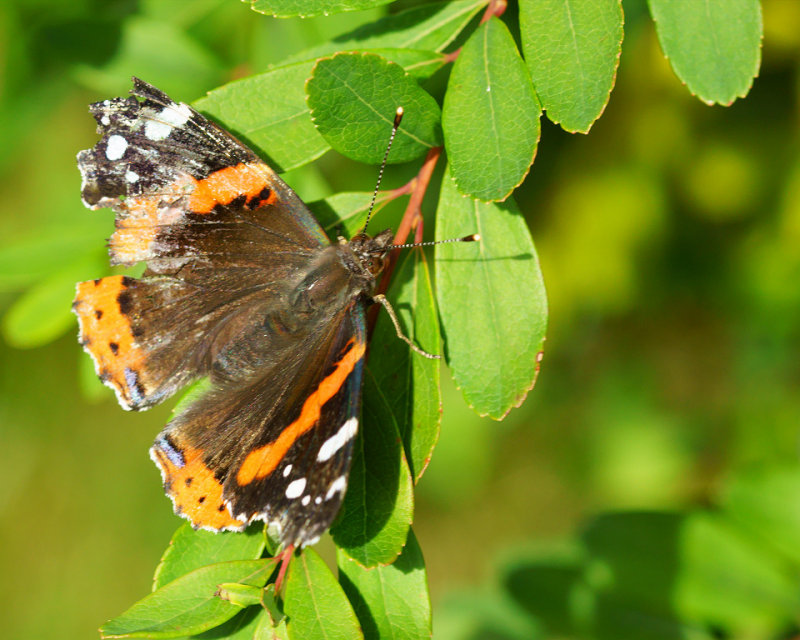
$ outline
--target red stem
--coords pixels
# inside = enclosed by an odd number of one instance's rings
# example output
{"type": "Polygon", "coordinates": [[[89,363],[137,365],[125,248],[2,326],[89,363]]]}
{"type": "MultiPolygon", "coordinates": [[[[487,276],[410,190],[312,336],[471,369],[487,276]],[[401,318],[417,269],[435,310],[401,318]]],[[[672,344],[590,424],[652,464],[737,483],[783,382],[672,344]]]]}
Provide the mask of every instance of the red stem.
{"type": "Polygon", "coordinates": [[[480,24],[487,22],[492,17],[499,17],[504,13],[507,7],[507,0],[491,0],[488,5],[481,19],[480,24]]]}

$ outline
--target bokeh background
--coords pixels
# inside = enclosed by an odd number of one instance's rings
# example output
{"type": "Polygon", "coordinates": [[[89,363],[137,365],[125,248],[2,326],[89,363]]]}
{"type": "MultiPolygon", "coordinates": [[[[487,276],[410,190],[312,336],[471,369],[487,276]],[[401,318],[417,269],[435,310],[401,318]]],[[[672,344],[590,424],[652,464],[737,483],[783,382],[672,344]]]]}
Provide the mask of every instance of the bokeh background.
{"type": "MultiPolygon", "coordinates": [[[[523,406],[500,423],[474,416],[450,381],[445,383],[442,434],[431,464],[418,489],[415,529],[426,556],[436,626],[445,638],[457,625],[452,599],[492,588],[505,557],[548,541],[569,540],[593,515],[615,509],[687,509],[713,502],[721,485],[741,471],[797,464],[800,403],[800,157],[798,153],[798,63],[800,59],[800,4],[792,0],[764,0],[764,46],[761,72],[748,96],[729,107],[707,107],[688,93],[662,55],[643,0],[625,0],[625,37],[617,84],[604,114],[587,136],[567,134],[545,122],[536,163],[517,196],[539,251],[550,302],[549,339],[539,381],[523,406]]],[[[169,416],[169,406],[138,414],[125,413],[92,376],[90,362],[76,342],[77,325],[69,312],[74,282],[107,273],[104,240],[112,230],[111,212],[88,212],[80,203],[75,153],[96,141],[87,103],[126,93],[133,73],[187,102],[233,78],[262,71],[294,52],[380,16],[385,10],[303,20],[274,20],[231,0],[73,0],[7,0],[0,5],[0,514],[0,605],[4,638],[92,638],[98,626],[147,593],[157,560],[177,525],[146,449],[169,416]]],[[[352,164],[331,152],[316,164],[290,173],[286,180],[307,200],[342,190],[370,190],[376,168],[352,164]]],[[[414,166],[390,170],[385,187],[398,186],[417,170],[414,166]]]]}

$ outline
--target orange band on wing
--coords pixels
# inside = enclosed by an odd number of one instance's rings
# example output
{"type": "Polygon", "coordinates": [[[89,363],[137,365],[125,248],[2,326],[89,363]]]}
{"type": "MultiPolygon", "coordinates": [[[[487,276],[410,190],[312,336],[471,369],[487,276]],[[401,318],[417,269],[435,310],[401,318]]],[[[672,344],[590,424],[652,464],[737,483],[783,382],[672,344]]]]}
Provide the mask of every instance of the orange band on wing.
{"type": "Polygon", "coordinates": [[[316,390],[305,401],[299,417],[281,432],[276,440],[250,452],[244,460],[237,474],[236,480],[240,486],[245,485],[269,475],[278,465],[289,449],[299,438],[316,424],[320,416],[322,406],[338,392],[365,352],[365,343],[357,341],[350,341],[351,347],[337,364],[333,372],[323,379],[316,390]]]}
{"type": "Polygon", "coordinates": [[[166,492],[172,499],[176,513],[190,520],[194,526],[215,530],[242,528],[246,523],[232,517],[222,498],[223,490],[222,485],[203,460],[202,453],[199,449],[188,447],[175,452],[185,463],[181,466],[175,464],[168,453],[157,444],[151,449],[153,459],[161,469],[166,492]]]}
{"type": "Polygon", "coordinates": [[[128,279],[124,276],[112,276],[96,280],[79,283],[73,307],[79,320],[81,342],[94,359],[97,373],[104,382],[111,383],[125,402],[129,405],[135,404],[134,400],[141,395],[140,389],[130,389],[130,381],[141,383],[140,369],[144,361],[144,354],[135,341],[131,325],[131,319],[125,314],[128,294],[126,292],[128,279]]]}
{"type": "Polygon", "coordinates": [[[245,196],[249,205],[254,199],[260,198],[256,206],[273,203],[276,199],[274,191],[268,189],[269,181],[269,170],[265,165],[240,163],[214,172],[204,179],[198,181],[190,195],[189,208],[193,213],[209,213],[218,205],[227,205],[238,197],[245,196]],[[263,193],[266,188],[268,192],[263,193]]]}
{"type": "Polygon", "coordinates": [[[122,200],[118,205],[125,213],[117,218],[117,228],[110,240],[110,249],[117,263],[130,265],[143,260],[150,260],[157,253],[154,244],[159,234],[173,225],[180,225],[185,213],[208,214],[218,205],[228,205],[239,197],[245,196],[245,206],[251,210],[277,201],[277,196],[269,186],[271,171],[266,165],[241,163],[214,172],[200,180],[184,173],[170,185],[166,185],[156,193],[147,193],[122,200]],[[188,194],[188,203],[180,200],[188,194]]]}

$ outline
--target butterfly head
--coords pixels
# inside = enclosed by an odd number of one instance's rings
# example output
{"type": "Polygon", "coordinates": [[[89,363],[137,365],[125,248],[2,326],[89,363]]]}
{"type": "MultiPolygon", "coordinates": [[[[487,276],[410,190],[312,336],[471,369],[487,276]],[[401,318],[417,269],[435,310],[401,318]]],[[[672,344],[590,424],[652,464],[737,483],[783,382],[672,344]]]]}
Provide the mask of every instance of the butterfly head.
{"type": "Polygon", "coordinates": [[[384,267],[385,259],[389,252],[393,247],[393,233],[391,229],[387,229],[372,237],[364,233],[360,233],[354,236],[348,243],[350,248],[364,272],[374,277],[378,275],[384,267]]]}

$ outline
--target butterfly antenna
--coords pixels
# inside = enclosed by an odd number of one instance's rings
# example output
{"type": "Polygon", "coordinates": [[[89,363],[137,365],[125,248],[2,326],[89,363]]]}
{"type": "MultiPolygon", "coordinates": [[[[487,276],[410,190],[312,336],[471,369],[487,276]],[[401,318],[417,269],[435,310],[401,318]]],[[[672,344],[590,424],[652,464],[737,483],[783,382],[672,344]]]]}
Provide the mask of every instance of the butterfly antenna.
{"type": "Polygon", "coordinates": [[[365,233],[373,211],[385,168],[391,148],[404,113],[402,106],[397,108],[390,137],[380,168],[377,181],[372,198],[362,233],[365,233]]]}
{"type": "Polygon", "coordinates": [[[481,240],[480,234],[472,234],[464,237],[444,240],[413,243],[398,245],[391,247],[394,249],[411,248],[437,245],[442,244],[458,242],[472,242],[481,240]]]}

